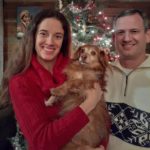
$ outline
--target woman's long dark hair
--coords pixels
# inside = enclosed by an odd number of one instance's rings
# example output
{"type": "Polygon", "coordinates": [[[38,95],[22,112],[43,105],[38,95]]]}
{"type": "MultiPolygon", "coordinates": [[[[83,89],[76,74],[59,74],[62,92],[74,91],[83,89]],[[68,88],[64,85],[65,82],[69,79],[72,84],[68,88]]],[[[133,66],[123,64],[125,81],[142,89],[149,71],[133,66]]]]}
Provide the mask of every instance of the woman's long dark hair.
{"type": "Polygon", "coordinates": [[[36,52],[35,49],[35,39],[37,30],[39,25],[44,19],[49,18],[55,18],[60,21],[64,30],[64,37],[62,45],[60,52],[62,53],[64,57],[68,57],[70,53],[71,43],[71,31],[70,26],[67,20],[63,14],[58,11],[48,9],[44,9],[35,16],[32,21],[25,35],[21,41],[20,45],[16,51],[13,51],[13,52],[9,57],[7,65],[5,70],[4,73],[0,89],[0,107],[4,107],[9,105],[10,103],[9,89],[8,88],[9,81],[13,76],[22,72],[26,70],[29,66],[31,62],[32,55],[36,52]]]}

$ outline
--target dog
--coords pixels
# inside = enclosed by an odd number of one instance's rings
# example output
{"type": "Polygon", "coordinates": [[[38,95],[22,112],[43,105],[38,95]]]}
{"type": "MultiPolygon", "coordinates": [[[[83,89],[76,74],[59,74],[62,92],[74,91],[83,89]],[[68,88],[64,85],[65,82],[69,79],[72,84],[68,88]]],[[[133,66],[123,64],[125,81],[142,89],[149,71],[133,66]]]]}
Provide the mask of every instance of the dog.
{"type": "MultiPolygon", "coordinates": [[[[73,58],[64,71],[67,77],[67,80],[60,86],[53,89],[51,89],[51,96],[48,101],[45,102],[46,106],[48,106],[52,105],[58,100],[62,102],[62,107],[60,113],[61,116],[68,112],[74,108],[82,103],[86,98],[85,90],[94,88],[94,83],[99,83],[101,87],[102,91],[105,91],[105,84],[106,86],[105,77],[105,73],[106,69],[108,66],[108,62],[105,56],[105,55],[104,51],[99,48],[98,46],[86,44],[87,45],[80,46],[76,52],[75,53],[73,58]]],[[[89,146],[90,147],[94,148],[98,146],[101,142],[103,140],[108,141],[109,137],[109,128],[110,120],[109,116],[104,99],[104,94],[103,94],[100,101],[97,105],[94,110],[89,113],[89,123],[76,134],[70,142],[62,149],[65,150],[87,150],[89,146]]]]}

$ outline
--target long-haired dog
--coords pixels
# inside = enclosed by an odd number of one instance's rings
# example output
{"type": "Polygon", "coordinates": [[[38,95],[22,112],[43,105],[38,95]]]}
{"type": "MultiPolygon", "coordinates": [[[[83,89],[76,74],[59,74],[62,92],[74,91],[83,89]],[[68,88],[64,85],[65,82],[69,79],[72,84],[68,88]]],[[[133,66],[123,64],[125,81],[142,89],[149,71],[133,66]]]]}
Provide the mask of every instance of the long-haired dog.
{"type": "MultiPolygon", "coordinates": [[[[100,84],[102,90],[105,91],[105,72],[108,65],[108,63],[106,59],[104,51],[101,51],[97,46],[91,45],[85,45],[80,47],[79,47],[77,51],[75,52],[74,57],[64,71],[64,72],[67,76],[67,80],[60,86],[51,90],[51,94],[53,95],[47,102],[46,100],[46,105],[52,105],[56,99],[62,100],[62,106],[61,110],[60,115],[63,115],[71,110],[75,107],[79,105],[84,101],[86,97],[85,90],[94,88],[94,83],[97,82],[100,84]]],[[[105,102],[104,101],[104,97],[103,94],[100,101],[97,105],[94,110],[89,113],[89,122],[80,132],[76,134],[70,142],[65,146],[63,150],[86,150],[88,146],[93,148],[98,146],[102,141],[103,140],[108,141],[109,135],[109,117],[105,102]]]]}

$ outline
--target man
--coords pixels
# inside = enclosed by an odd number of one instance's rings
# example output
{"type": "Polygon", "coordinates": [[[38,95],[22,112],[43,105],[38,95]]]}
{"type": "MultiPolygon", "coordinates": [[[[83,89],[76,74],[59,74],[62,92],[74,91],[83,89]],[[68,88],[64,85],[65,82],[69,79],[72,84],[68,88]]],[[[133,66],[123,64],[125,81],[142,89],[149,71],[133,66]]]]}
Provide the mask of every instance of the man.
{"type": "Polygon", "coordinates": [[[146,45],[150,40],[150,32],[147,19],[145,14],[141,10],[133,9],[122,11],[115,19],[113,23],[114,32],[113,39],[114,45],[116,50],[119,55],[119,59],[112,63],[112,69],[108,70],[107,86],[106,99],[108,102],[108,109],[112,118],[112,133],[110,139],[109,150],[146,150],[150,149],[150,55],[146,54],[146,45]]]}

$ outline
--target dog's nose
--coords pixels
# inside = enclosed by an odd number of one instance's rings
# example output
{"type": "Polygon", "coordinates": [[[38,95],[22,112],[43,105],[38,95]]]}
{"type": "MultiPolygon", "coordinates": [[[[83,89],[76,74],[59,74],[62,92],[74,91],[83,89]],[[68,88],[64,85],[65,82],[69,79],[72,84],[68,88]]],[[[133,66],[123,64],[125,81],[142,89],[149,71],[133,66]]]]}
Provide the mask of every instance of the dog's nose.
{"type": "Polygon", "coordinates": [[[82,57],[82,60],[86,60],[87,56],[85,55],[80,56],[82,57]]]}

